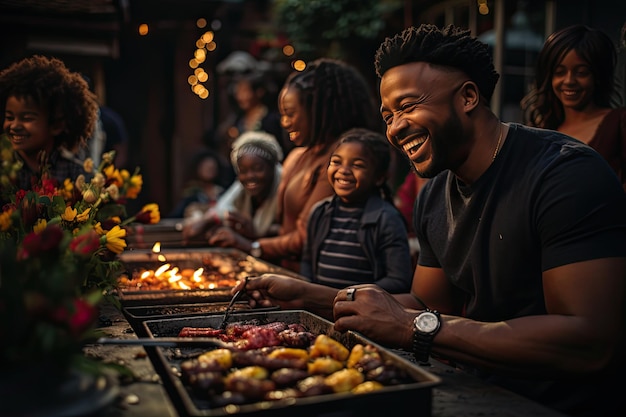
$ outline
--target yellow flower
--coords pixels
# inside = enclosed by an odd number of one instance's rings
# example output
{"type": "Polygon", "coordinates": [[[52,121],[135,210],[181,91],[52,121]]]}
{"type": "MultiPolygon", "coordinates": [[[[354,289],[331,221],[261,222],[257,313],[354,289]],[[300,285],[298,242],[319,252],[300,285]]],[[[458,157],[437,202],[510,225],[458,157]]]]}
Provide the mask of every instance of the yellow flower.
{"type": "Polygon", "coordinates": [[[13,223],[11,217],[14,210],[10,209],[0,213],[0,231],[6,231],[10,229],[13,223]]]}
{"type": "Polygon", "coordinates": [[[47,221],[44,219],[38,219],[36,223],[33,227],[33,232],[38,234],[42,232],[47,226],[47,221]]]}
{"type": "Polygon", "coordinates": [[[60,215],[63,221],[64,220],[68,222],[73,222],[77,215],[77,210],[69,206],[67,206],[64,213],[60,215]]]}
{"type": "Polygon", "coordinates": [[[114,216],[109,219],[117,224],[120,224],[122,221],[120,217],[118,216],[114,216]]]}
{"type": "Polygon", "coordinates": [[[70,200],[72,197],[73,193],[74,185],[70,179],[66,178],[63,185],[62,192],[63,198],[66,200],[70,200]]]}
{"type": "Polygon", "coordinates": [[[94,163],[92,159],[90,158],[86,158],[83,163],[83,167],[84,171],[88,173],[92,173],[94,168],[94,163]]]}
{"type": "Polygon", "coordinates": [[[97,234],[102,236],[103,235],[106,233],[101,226],[101,223],[99,222],[97,222],[93,227],[97,234]]]}
{"type": "Polygon", "coordinates": [[[143,209],[145,211],[149,211],[150,213],[151,224],[155,224],[159,222],[160,220],[160,213],[158,204],[152,203],[144,206],[143,209]]]}
{"type": "Polygon", "coordinates": [[[136,220],[141,223],[148,224],[157,224],[160,220],[160,216],[159,207],[156,203],[152,203],[144,206],[139,214],[136,216],[136,220]]]}
{"type": "Polygon", "coordinates": [[[139,175],[134,175],[130,177],[128,184],[128,188],[126,191],[126,196],[129,198],[135,199],[141,191],[143,183],[142,175],[138,174],[139,175]]]}
{"type": "Polygon", "coordinates": [[[106,177],[111,180],[120,188],[123,184],[123,180],[120,173],[113,165],[108,165],[110,166],[105,167],[103,171],[106,177]]]}
{"type": "Polygon", "coordinates": [[[110,231],[106,232],[105,238],[105,242],[107,249],[117,254],[121,253],[127,245],[124,239],[123,239],[126,235],[126,230],[121,228],[116,225],[110,231]]]}
{"type": "Polygon", "coordinates": [[[76,216],[76,220],[81,223],[83,223],[89,219],[89,214],[91,210],[91,208],[88,208],[76,216]]]}

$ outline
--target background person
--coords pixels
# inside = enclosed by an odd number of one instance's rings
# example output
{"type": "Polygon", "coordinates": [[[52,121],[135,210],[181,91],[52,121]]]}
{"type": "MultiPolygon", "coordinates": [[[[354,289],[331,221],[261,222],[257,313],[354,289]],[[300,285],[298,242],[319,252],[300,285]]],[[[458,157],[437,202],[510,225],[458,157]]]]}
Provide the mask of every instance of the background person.
{"type": "Polygon", "coordinates": [[[20,161],[24,164],[17,174],[15,186],[26,191],[32,189],[33,181],[41,180],[42,170],[46,169],[50,178],[56,180],[58,186],[62,185],[66,178],[74,180],[81,174],[85,174],[82,164],[74,158],[71,150],[83,145],[93,130],[97,117],[98,105],[94,94],[90,91],[87,83],[79,73],[71,72],[60,59],[35,55],[17,62],[0,72],[0,115],[4,132],[14,151],[11,157],[16,161],[20,161]],[[41,160],[42,152],[45,158],[41,160]]]}
{"type": "Polygon", "coordinates": [[[217,132],[221,147],[228,156],[233,143],[241,134],[251,131],[261,131],[273,135],[279,142],[285,156],[292,147],[280,124],[280,114],[276,107],[276,89],[273,83],[256,70],[233,75],[230,92],[234,109],[218,127],[217,132]]]}
{"type": "Polygon", "coordinates": [[[216,205],[218,200],[224,191],[224,187],[220,183],[220,175],[225,169],[221,163],[219,156],[214,152],[210,150],[202,150],[195,155],[192,162],[188,180],[183,191],[183,195],[181,199],[167,217],[173,218],[194,217],[198,217],[216,205]]]}
{"type": "Polygon", "coordinates": [[[616,61],[616,48],[609,36],[600,30],[594,29],[584,25],[573,25],[556,32],[549,36],[538,56],[536,65],[535,86],[521,102],[528,125],[538,127],[556,130],[578,139],[594,148],[606,159],[619,176],[626,190],[626,107],[612,109],[610,103],[611,97],[614,92],[613,84],[616,61]]]}

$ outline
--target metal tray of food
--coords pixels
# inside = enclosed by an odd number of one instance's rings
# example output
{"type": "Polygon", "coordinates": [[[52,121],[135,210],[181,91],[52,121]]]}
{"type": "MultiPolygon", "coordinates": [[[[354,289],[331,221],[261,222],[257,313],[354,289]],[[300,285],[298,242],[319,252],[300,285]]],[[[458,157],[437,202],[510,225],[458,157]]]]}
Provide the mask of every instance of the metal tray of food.
{"type": "MultiPolygon", "coordinates": [[[[225,302],[216,302],[214,303],[202,303],[159,305],[133,306],[122,307],[122,313],[129,323],[137,335],[141,337],[148,336],[144,324],[145,321],[169,318],[174,318],[200,316],[215,314],[223,315],[229,303],[225,302]]],[[[233,304],[232,316],[234,320],[237,314],[264,311],[273,311],[281,309],[277,306],[273,307],[258,307],[253,310],[246,300],[233,304]]]]}
{"type": "MultiPolygon", "coordinates": [[[[355,394],[349,392],[318,395],[237,405],[212,406],[206,398],[199,397],[197,393],[183,383],[181,376],[181,362],[211,349],[207,347],[201,348],[155,348],[154,354],[150,356],[177,411],[183,416],[213,416],[244,415],[283,417],[295,415],[299,417],[359,417],[371,415],[385,415],[391,413],[395,416],[430,416],[432,409],[432,388],[441,383],[441,379],[416,364],[354,332],[339,333],[334,330],[333,323],[309,312],[298,310],[284,310],[239,314],[229,322],[264,324],[278,322],[299,324],[315,335],[325,334],[341,343],[350,350],[357,344],[374,346],[383,358],[401,370],[409,379],[397,385],[390,385],[369,393],[355,394]]],[[[144,321],[146,334],[152,338],[177,336],[184,327],[201,327],[218,328],[222,316],[199,316],[195,317],[178,318],[144,321]]]]}
{"type": "Polygon", "coordinates": [[[119,259],[125,267],[118,280],[117,294],[123,306],[135,306],[221,302],[228,301],[231,296],[230,292],[237,281],[249,276],[254,276],[266,273],[278,273],[300,279],[304,279],[301,275],[251,256],[237,249],[223,248],[164,250],[156,253],[151,250],[129,250],[119,255],[119,259]],[[174,282],[162,277],[157,278],[155,272],[164,267],[168,267],[166,273],[178,274],[180,278],[174,282]],[[199,282],[195,282],[195,274],[202,267],[199,282]],[[148,273],[146,280],[138,277],[143,273],[148,273]]]}

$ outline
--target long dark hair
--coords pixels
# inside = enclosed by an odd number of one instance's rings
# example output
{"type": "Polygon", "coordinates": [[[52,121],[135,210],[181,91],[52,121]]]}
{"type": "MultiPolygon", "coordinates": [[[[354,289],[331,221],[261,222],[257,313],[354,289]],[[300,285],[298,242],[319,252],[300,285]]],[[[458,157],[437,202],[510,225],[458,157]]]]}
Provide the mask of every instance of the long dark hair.
{"type": "Polygon", "coordinates": [[[524,113],[524,122],[531,126],[552,129],[556,129],[561,125],[565,118],[562,104],[555,95],[552,88],[552,79],[555,70],[566,54],[573,50],[588,63],[594,79],[595,86],[593,99],[595,104],[601,107],[610,107],[610,99],[613,89],[613,78],[616,62],[616,48],[610,37],[600,30],[591,28],[585,25],[577,24],[565,28],[550,35],[545,42],[537,58],[536,65],[535,81],[532,90],[521,100],[521,106],[524,113]]]}

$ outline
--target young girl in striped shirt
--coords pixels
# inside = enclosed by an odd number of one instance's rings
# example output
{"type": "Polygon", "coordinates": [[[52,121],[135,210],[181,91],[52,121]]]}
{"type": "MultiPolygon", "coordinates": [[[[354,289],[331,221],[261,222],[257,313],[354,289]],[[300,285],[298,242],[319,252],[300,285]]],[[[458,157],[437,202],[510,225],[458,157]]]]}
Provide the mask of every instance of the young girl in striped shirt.
{"type": "Polygon", "coordinates": [[[373,283],[392,293],[409,292],[412,278],[412,269],[406,225],[400,212],[395,208],[387,182],[390,160],[390,146],[382,134],[364,128],[355,128],[343,133],[331,155],[326,175],[336,195],[320,201],[312,210],[308,223],[307,240],[304,249],[300,273],[314,282],[337,288],[341,288],[360,283],[373,283]]]}

